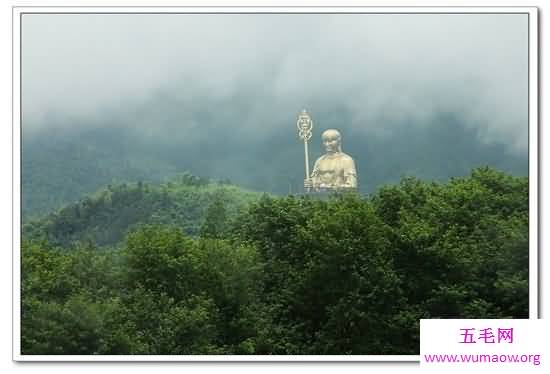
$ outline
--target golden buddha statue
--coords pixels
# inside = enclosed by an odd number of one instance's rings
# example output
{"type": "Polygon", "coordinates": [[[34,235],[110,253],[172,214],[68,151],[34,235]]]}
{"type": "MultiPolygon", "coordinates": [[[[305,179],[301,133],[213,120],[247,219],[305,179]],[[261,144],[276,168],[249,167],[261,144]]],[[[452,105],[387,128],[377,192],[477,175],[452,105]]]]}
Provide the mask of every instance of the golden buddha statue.
{"type": "Polygon", "coordinates": [[[357,174],[354,161],[350,156],[342,152],[341,142],[341,135],[338,130],[330,129],[322,133],[322,141],[327,154],[322,155],[315,163],[310,178],[305,179],[304,186],[308,191],[311,190],[318,192],[327,191],[337,191],[357,189],[357,174]]]}

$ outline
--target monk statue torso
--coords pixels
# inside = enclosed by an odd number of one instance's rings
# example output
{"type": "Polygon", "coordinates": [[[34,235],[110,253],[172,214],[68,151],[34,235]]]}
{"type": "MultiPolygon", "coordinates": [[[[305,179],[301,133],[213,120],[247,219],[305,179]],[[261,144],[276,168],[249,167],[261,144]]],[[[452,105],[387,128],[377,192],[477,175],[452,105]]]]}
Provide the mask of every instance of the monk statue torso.
{"type": "Polygon", "coordinates": [[[308,190],[312,189],[315,191],[333,191],[355,189],[357,188],[357,174],[354,160],[348,155],[341,151],[341,134],[336,130],[326,130],[322,135],[322,139],[327,153],[319,158],[315,163],[313,171],[310,178],[305,180],[304,185],[308,190]]]}
{"type": "Polygon", "coordinates": [[[316,162],[311,177],[313,181],[313,188],[326,189],[334,189],[357,188],[357,180],[355,166],[353,159],[348,155],[342,152],[339,152],[334,154],[328,154],[321,156],[316,162]]]}

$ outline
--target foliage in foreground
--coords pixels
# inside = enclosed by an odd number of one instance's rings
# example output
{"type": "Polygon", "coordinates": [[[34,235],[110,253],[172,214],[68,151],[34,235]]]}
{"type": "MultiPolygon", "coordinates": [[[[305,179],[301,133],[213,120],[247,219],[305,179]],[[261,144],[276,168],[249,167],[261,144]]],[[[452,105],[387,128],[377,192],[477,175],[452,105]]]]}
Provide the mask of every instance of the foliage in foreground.
{"type": "Polygon", "coordinates": [[[235,223],[227,222],[222,201],[212,202],[198,237],[190,237],[175,225],[143,225],[128,234],[124,243],[112,248],[99,248],[89,242],[68,248],[56,246],[43,239],[22,242],[22,349],[24,354],[418,354],[418,322],[420,318],[524,318],[528,316],[528,179],[517,178],[489,169],[475,169],[469,178],[455,179],[446,184],[427,183],[414,179],[403,179],[400,185],[385,187],[369,199],[352,193],[327,199],[297,197],[275,198],[265,197],[251,204],[235,223]]]}

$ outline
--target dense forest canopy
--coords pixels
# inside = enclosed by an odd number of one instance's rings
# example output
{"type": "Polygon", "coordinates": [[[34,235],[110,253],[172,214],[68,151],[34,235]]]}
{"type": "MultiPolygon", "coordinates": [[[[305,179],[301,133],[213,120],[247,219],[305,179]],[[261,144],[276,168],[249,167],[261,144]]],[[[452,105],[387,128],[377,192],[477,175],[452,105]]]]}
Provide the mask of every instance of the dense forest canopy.
{"type": "Polygon", "coordinates": [[[172,184],[114,186],[33,223],[22,241],[22,310],[21,341],[23,354],[418,354],[420,318],[528,318],[528,180],[488,168],[477,168],[467,177],[453,178],[445,184],[404,177],[399,184],[385,186],[368,196],[353,192],[329,197],[260,195],[244,192],[235,186],[215,185],[191,177],[172,184]],[[198,198],[207,206],[199,215],[189,214],[198,198]],[[102,220],[114,227],[107,240],[97,233],[109,231],[102,220]],[[165,215],[160,220],[147,220],[155,214],[165,215]],[[163,195],[171,207],[162,209],[163,195]]]}

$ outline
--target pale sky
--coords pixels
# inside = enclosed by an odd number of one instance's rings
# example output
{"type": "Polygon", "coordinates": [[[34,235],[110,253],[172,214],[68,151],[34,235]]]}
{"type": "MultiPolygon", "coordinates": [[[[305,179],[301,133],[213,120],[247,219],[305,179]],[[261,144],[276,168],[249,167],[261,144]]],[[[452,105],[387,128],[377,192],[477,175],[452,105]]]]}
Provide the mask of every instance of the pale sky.
{"type": "Polygon", "coordinates": [[[50,125],[50,119],[60,116],[81,119],[71,122],[76,126],[110,111],[124,112],[126,106],[138,105],[160,91],[183,97],[188,104],[215,110],[217,103],[237,95],[248,99],[238,127],[256,129],[266,113],[275,119],[282,110],[297,112],[306,104],[329,102],[350,112],[353,127],[379,133],[392,133],[391,123],[407,121],[416,126],[428,121],[434,113],[454,112],[479,127],[479,136],[483,141],[507,143],[515,151],[526,152],[528,128],[528,42],[527,15],[513,14],[342,14],[338,15],[304,14],[209,15],[159,14],[128,15],[102,14],[56,15],[28,14],[23,16],[22,28],[23,127],[26,131],[50,125]]]}

